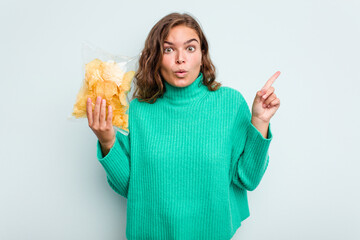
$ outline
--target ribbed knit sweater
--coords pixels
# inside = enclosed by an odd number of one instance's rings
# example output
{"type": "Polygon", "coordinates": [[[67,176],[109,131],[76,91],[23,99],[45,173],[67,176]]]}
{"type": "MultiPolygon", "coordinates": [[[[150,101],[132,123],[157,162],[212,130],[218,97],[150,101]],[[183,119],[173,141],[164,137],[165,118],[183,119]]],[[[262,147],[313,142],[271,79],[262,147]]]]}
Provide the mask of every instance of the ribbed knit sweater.
{"type": "Polygon", "coordinates": [[[154,103],[141,102],[136,98],[129,103],[129,135],[116,132],[116,141],[107,155],[103,156],[99,141],[97,141],[97,157],[106,172],[108,183],[114,191],[127,199],[127,213],[126,236],[128,240],[137,239],[179,239],[194,240],[205,239],[230,240],[243,221],[250,216],[247,195],[247,191],[252,191],[258,186],[267,168],[269,160],[268,148],[272,139],[272,135],[269,123],[267,139],[251,124],[251,113],[246,101],[240,92],[230,87],[222,86],[217,91],[210,91],[202,82],[203,75],[201,71],[196,80],[188,87],[175,87],[165,82],[165,94],[154,103]]]}

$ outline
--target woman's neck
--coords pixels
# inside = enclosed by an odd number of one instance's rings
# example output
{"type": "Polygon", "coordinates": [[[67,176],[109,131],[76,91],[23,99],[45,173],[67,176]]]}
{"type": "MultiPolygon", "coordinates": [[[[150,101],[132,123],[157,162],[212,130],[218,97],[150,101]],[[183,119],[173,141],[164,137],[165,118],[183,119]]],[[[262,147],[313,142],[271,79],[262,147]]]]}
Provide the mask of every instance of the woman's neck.
{"type": "Polygon", "coordinates": [[[202,79],[203,81],[203,74],[200,72],[198,76],[194,81],[194,82],[189,85],[185,87],[178,87],[170,85],[168,82],[164,81],[165,89],[164,96],[163,94],[163,99],[169,103],[170,104],[176,106],[184,106],[184,107],[192,105],[192,103],[196,102],[201,98],[208,92],[208,90],[207,86],[203,84],[202,79]]]}

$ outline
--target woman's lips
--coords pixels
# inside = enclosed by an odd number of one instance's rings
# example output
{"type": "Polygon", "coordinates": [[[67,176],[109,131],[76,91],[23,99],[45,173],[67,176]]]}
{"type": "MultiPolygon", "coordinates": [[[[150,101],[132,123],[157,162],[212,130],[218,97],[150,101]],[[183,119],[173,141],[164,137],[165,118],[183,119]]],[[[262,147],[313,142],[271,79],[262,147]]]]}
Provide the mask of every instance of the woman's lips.
{"type": "Polygon", "coordinates": [[[187,71],[177,71],[179,72],[175,72],[175,75],[179,77],[184,77],[187,73],[187,71]]]}

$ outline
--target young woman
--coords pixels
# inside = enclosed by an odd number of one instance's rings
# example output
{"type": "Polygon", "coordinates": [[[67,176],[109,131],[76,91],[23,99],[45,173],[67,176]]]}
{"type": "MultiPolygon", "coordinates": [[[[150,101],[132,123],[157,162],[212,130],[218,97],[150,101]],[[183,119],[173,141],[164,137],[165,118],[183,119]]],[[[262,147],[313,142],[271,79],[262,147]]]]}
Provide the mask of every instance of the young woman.
{"type": "Polygon", "coordinates": [[[280,102],[271,86],[280,73],[276,72],[256,94],[252,107],[252,114],[241,92],[232,88],[223,86],[215,80],[215,68],[210,59],[207,40],[197,21],[191,16],[187,14],[172,13],[161,19],[151,30],[146,40],[139,62],[139,68],[136,74],[136,88],[129,109],[129,135],[124,135],[119,132],[115,133],[111,123],[112,113],[110,106],[106,119],[105,102],[97,99],[94,111],[90,110],[92,102],[88,101],[88,124],[98,138],[97,145],[97,157],[107,173],[107,180],[112,189],[127,199],[127,215],[126,238],[131,239],[231,239],[243,220],[250,216],[247,198],[247,191],[252,191],[257,187],[267,168],[269,160],[268,150],[272,137],[270,126],[270,120],[280,106],[280,102]]]}

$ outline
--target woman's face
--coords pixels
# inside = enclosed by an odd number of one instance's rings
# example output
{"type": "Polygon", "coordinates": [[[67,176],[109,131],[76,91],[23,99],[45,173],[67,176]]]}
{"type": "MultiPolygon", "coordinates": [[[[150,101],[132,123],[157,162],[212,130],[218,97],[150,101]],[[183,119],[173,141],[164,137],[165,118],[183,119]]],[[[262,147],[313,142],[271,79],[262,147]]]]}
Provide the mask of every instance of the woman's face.
{"type": "Polygon", "coordinates": [[[183,25],[179,25],[172,28],[164,42],[164,50],[160,70],[161,75],[170,85],[178,87],[185,87],[193,83],[199,74],[202,61],[202,53],[200,47],[200,40],[195,30],[192,29],[183,25]]]}

